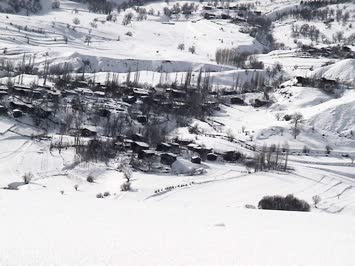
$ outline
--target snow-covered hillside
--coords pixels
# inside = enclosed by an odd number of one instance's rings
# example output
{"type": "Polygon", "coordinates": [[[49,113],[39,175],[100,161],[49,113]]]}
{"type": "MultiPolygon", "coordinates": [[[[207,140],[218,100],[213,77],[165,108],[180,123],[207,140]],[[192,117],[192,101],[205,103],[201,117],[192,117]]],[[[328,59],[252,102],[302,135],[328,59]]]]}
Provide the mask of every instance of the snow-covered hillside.
{"type": "Polygon", "coordinates": [[[150,1],[134,7],[134,1],[113,0],[112,11],[95,13],[85,1],[60,0],[54,9],[51,1],[41,0],[42,9],[29,11],[24,4],[16,11],[10,1],[0,1],[0,40],[0,266],[76,265],[182,265],[313,266],[354,265],[355,227],[355,31],[354,2],[349,0],[308,1],[278,0],[243,0],[207,2],[195,1],[150,1]],[[309,204],[309,211],[280,211],[281,207],[265,210],[259,203],[264,196],[291,195],[309,204]]]}
{"type": "Polygon", "coordinates": [[[355,59],[346,59],[334,64],[334,65],[327,66],[317,69],[313,75],[318,78],[325,78],[329,79],[338,80],[343,83],[348,84],[354,84],[355,82],[355,59]]]}
{"type": "MultiPolygon", "coordinates": [[[[170,22],[158,15],[148,15],[148,20],[138,21],[133,20],[131,24],[124,26],[122,22],[125,12],[118,13],[116,22],[106,21],[106,15],[90,13],[81,5],[77,6],[78,13],[73,12],[75,6],[69,1],[63,1],[60,10],[52,11],[45,15],[27,17],[23,16],[0,14],[1,22],[0,26],[3,31],[1,49],[7,48],[8,58],[15,58],[19,52],[18,48],[29,53],[39,53],[37,58],[39,64],[42,60],[43,52],[48,53],[50,57],[56,58],[53,63],[60,63],[64,61],[75,63],[78,57],[83,59],[87,56],[96,57],[99,62],[101,57],[110,58],[113,63],[109,65],[103,61],[102,71],[124,72],[119,68],[125,68],[126,62],[119,59],[131,59],[148,60],[152,66],[150,70],[155,70],[154,65],[159,65],[159,61],[168,60],[177,65],[193,62],[203,64],[209,64],[214,61],[215,52],[217,48],[239,47],[244,50],[260,51],[264,48],[247,35],[239,32],[239,26],[228,23],[216,23],[212,21],[202,20],[198,13],[187,20],[183,18],[170,20],[170,22]],[[192,54],[187,49],[192,46],[196,46],[196,53],[192,54]],[[178,50],[178,44],[184,44],[185,50],[178,50]],[[79,19],[79,25],[72,23],[75,18],[79,19]],[[85,38],[90,35],[90,43],[85,43],[85,38]],[[27,26],[19,31],[17,28],[27,26]],[[126,34],[132,32],[132,37],[126,34]],[[34,31],[41,31],[41,33],[33,32],[34,31]]],[[[146,9],[152,9],[157,13],[163,13],[163,7],[168,4],[156,3],[147,5],[146,9]]],[[[144,60],[131,67],[137,69],[146,69],[144,60]]],[[[182,69],[186,71],[191,66],[187,65],[182,69]]]]}

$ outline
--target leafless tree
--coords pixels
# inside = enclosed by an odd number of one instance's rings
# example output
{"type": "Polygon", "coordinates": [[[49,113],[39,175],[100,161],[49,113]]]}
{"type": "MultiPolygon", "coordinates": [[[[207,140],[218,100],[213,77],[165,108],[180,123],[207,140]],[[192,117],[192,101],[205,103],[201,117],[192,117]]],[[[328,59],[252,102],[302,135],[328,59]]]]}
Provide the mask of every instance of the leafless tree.
{"type": "Polygon", "coordinates": [[[317,206],[321,201],[321,197],[318,195],[314,195],[312,198],[313,201],[316,208],[317,208],[317,206]]]}
{"type": "Polygon", "coordinates": [[[300,132],[299,125],[303,123],[304,121],[303,115],[300,113],[295,113],[292,115],[291,122],[293,124],[293,128],[292,132],[294,137],[294,139],[296,139],[300,132]]]}

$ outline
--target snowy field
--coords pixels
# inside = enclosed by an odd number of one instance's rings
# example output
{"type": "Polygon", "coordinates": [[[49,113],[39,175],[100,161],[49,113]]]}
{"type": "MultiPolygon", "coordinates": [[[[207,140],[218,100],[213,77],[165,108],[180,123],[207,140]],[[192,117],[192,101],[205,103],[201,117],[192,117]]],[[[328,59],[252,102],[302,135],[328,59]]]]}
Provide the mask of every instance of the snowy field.
{"type": "Polygon", "coordinates": [[[208,172],[202,176],[177,176],[169,174],[158,175],[133,172],[133,192],[120,192],[122,174],[105,165],[85,164],[72,168],[68,165],[75,153],[68,151],[50,153],[47,147],[27,139],[18,138],[8,142],[1,141],[1,185],[19,182],[18,191],[0,190],[1,235],[0,248],[0,265],[185,265],[353,265],[352,249],[355,243],[355,204],[353,164],[347,159],[291,156],[290,161],[295,170],[291,173],[263,173],[247,174],[245,168],[237,165],[217,163],[204,164],[208,172]],[[264,195],[285,195],[291,193],[311,203],[313,195],[320,195],[323,201],[309,213],[302,213],[245,209],[246,204],[256,205],[264,195]],[[154,194],[155,190],[168,186],[192,183],[189,187],[172,190],[161,194],[154,194]],[[21,174],[31,170],[36,178],[28,185],[21,184],[21,174]],[[99,200],[94,195],[108,191],[111,195],[99,200]],[[94,185],[85,181],[89,173],[95,177],[94,185]],[[79,184],[78,192],[73,188],[79,184]]]}
{"type": "MultiPolygon", "coordinates": [[[[177,1],[155,2],[145,5],[146,10],[153,8],[156,12],[142,21],[132,20],[131,24],[124,26],[121,21],[128,10],[117,15],[117,22],[106,21],[106,15],[88,12],[86,5],[66,0],[62,0],[60,10],[51,10],[49,2],[42,0],[46,5],[41,13],[29,16],[0,13],[0,59],[9,60],[15,65],[22,61],[25,54],[31,56],[35,67],[42,71],[46,61],[57,67],[69,63],[78,70],[86,59],[90,62],[85,78],[104,83],[109,75],[117,74],[119,83],[125,82],[129,71],[140,74],[140,82],[155,86],[163,79],[168,83],[183,83],[188,71],[195,72],[191,84],[196,83],[198,70],[209,72],[217,90],[234,88],[238,82],[250,82],[258,77],[270,75],[267,69],[247,70],[215,63],[215,51],[220,48],[234,48],[255,53],[268,69],[282,62],[285,82],[268,94],[272,106],[256,108],[252,106],[256,99],[263,99],[263,92],[241,94],[244,105],[231,104],[231,96],[224,96],[219,110],[202,120],[192,119],[191,126],[198,128],[199,134],[191,133],[188,127],[177,127],[167,135],[171,139],[180,137],[222,154],[228,151],[239,151],[250,157],[255,156],[250,147],[260,150],[265,145],[288,146],[290,151],[288,171],[254,172],[239,163],[228,163],[220,159],[215,162],[203,162],[199,166],[179,157],[176,169],[160,173],[149,173],[133,170],[132,191],[122,193],[123,173],[118,170],[118,158],[106,162],[82,162],[73,148],[51,149],[51,141],[62,137],[50,129],[46,139],[33,139],[47,130],[34,127],[26,116],[21,119],[0,116],[0,266],[11,266],[85,266],[104,265],[111,266],[174,265],[317,266],[351,266],[355,264],[355,162],[355,91],[349,87],[355,85],[355,59],[312,57],[301,53],[291,34],[291,25],[308,23],[317,27],[330,39],[337,31],[346,29],[345,36],[354,35],[354,28],[335,21],[330,28],[320,21],[298,21],[288,18],[274,23],[273,32],[276,41],[285,43],[284,49],[262,54],[265,47],[250,35],[240,32],[242,26],[219,19],[206,20],[201,17],[203,3],[192,2],[199,6],[192,16],[168,19],[156,14],[177,1]],[[307,201],[311,206],[311,212],[269,211],[258,209],[258,203],[265,195],[278,195],[285,196],[289,194],[307,201]],[[296,76],[333,79],[345,86],[332,94],[318,88],[302,86],[296,82],[296,76]],[[304,115],[297,138],[292,135],[293,123],[282,118],[295,113],[304,115]],[[22,176],[32,172],[33,178],[29,184],[24,184],[22,176]],[[192,169],[199,170],[200,175],[181,174],[192,169]],[[321,197],[321,201],[316,207],[311,198],[317,195],[321,197]],[[196,46],[196,53],[192,54],[187,48],[196,46]],[[180,43],[186,45],[184,50],[177,49],[180,43]],[[77,26],[73,22],[75,17],[81,21],[77,26]],[[94,182],[87,182],[88,176],[94,177],[94,182]],[[99,193],[107,195],[97,199],[99,193]],[[90,35],[90,43],[84,42],[90,35]]],[[[266,0],[256,2],[256,10],[275,20],[278,14],[294,9],[300,1],[282,0],[266,0]]],[[[12,82],[22,79],[25,85],[44,82],[38,75],[13,76],[12,82]]],[[[0,75],[0,84],[5,84],[10,80],[4,70],[0,75]]],[[[344,10],[354,10],[354,4],[339,5],[344,10]]],[[[311,39],[299,38],[305,44],[311,44],[311,39]]],[[[252,0],[231,3],[255,3],[252,0]]],[[[181,5],[193,1],[178,1],[181,5]]]]}
{"type": "MultiPolygon", "coordinates": [[[[233,201],[225,203],[218,192],[214,202],[219,202],[218,206],[206,204],[178,204],[181,197],[155,202],[148,201],[136,203],[125,201],[98,200],[84,198],[69,199],[60,195],[32,194],[25,193],[21,198],[8,194],[2,196],[0,211],[2,219],[0,230],[3,239],[0,243],[0,265],[160,265],[294,265],[353,265],[354,256],[352,252],[355,240],[354,216],[311,213],[294,213],[238,209],[233,201]]],[[[183,196],[190,196],[193,202],[202,194],[185,192],[183,196]]]]}
{"type": "MultiPolygon", "coordinates": [[[[37,54],[37,65],[44,61],[43,54],[48,53],[50,58],[53,58],[53,63],[59,64],[65,62],[70,62],[75,64],[76,60],[92,57],[93,64],[92,69],[98,71],[126,72],[130,66],[132,71],[137,70],[155,70],[160,66],[159,61],[170,60],[178,71],[186,71],[192,63],[213,64],[216,48],[223,48],[240,47],[240,49],[250,49],[258,51],[262,49],[261,45],[253,42],[253,38],[245,34],[239,32],[239,26],[228,23],[222,21],[218,22],[202,20],[198,13],[189,19],[182,18],[178,20],[174,19],[168,23],[161,16],[149,15],[147,20],[139,21],[134,20],[127,26],[122,25],[122,20],[124,16],[124,11],[117,15],[117,22],[106,21],[106,15],[90,13],[82,6],[78,5],[78,13],[73,12],[75,7],[71,1],[62,1],[61,9],[57,11],[52,11],[43,15],[30,17],[4,14],[0,14],[0,29],[4,32],[1,36],[1,49],[7,48],[9,58],[21,57],[24,51],[37,54]],[[124,59],[139,59],[137,64],[127,66],[130,62],[124,59]],[[192,46],[198,47],[195,54],[191,54],[187,49],[192,46]],[[92,36],[90,44],[85,43],[85,39],[88,35],[92,36]],[[186,49],[182,51],[177,48],[180,43],[185,45],[186,49]],[[74,17],[81,21],[76,27],[73,22],[74,17]],[[18,30],[18,26],[23,26],[27,25],[27,30],[18,30]],[[40,29],[44,34],[31,31],[40,29]],[[98,25],[94,28],[89,24],[94,23],[98,25]],[[132,36],[125,35],[131,31],[132,36]],[[66,44],[64,38],[69,39],[66,44]]],[[[166,4],[157,3],[146,6],[147,9],[153,8],[161,13],[166,4]]]]}

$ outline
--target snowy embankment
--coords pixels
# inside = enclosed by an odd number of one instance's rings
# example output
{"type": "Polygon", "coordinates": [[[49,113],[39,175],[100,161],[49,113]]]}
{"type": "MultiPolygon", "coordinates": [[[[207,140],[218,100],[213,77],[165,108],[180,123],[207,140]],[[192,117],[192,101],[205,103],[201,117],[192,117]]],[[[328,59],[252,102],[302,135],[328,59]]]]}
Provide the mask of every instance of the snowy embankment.
{"type": "Polygon", "coordinates": [[[325,78],[333,80],[336,80],[342,83],[348,84],[354,86],[355,82],[355,59],[345,59],[334,64],[316,69],[312,75],[313,77],[318,78],[325,78]]]}
{"type": "Polygon", "coordinates": [[[0,191],[0,213],[2,218],[0,233],[4,241],[0,241],[0,264],[37,266],[46,265],[165,265],[262,265],[266,266],[303,265],[323,266],[330,265],[353,265],[352,249],[355,242],[355,216],[315,213],[280,212],[242,209],[240,202],[250,203],[255,198],[268,191],[296,189],[312,190],[328,180],[312,183],[304,178],[289,175],[288,182],[272,181],[272,177],[251,176],[226,182],[206,184],[202,187],[178,191],[141,202],[128,200],[140,191],[126,194],[120,200],[87,198],[84,192],[72,192],[68,195],[55,194],[44,191],[22,191],[18,192],[0,191]],[[257,192],[254,196],[250,189],[257,192]],[[266,190],[260,194],[260,189],[266,190]]]}
{"type": "Polygon", "coordinates": [[[87,68],[87,72],[105,72],[122,73],[142,71],[161,72],[182,72],[195,71],[218,72],[236,69],[235,67],[204,63],[184,61],[160,60],[129,59],[125,59],[106,57],[91,56],[75,52],[68,57],[52,59],[52,66],[59,66],[63,67],[65,63],[71,64],[74,69],[79,69],[83,66],[83,61],[89,62],[89,66],[87,68]]]}
{"type": "Polygon", "coordinates": [[[220,71],[233,69],[232,67],[218,66],[215,62],[215,51],[220,48],[237,48],[244,51],[262,52],[263,46],[248,35],[239,32],[240,26],[223,21],[218,22],[201,19],[201,7],[188,19],[176,19],[172,18],[169,24],[165,23],[164,16],[157,15],[159,10],[163,14],[163,8],[169,6],[165,3],[154,3],[146,6],[147,10],[151,8],[155,10],[154,15],[148,15],[147,20],[136,21],[136,11],[130,10],[113,15],[117,16],[117,21],[106,21],[106,15],[92,13],[85,11],[85,5],[75,4],[70,1],[63,1],[60,10],[47,10],[39,15],[25,16],[0,14],[0,27],[2,31],[0,50],[6,50],[5,57],[14,62],[22,60],[23,52],[37,56],[34,65],[42,69],[45,59],[56,65],[60,61],[71,63],[76,67],[80,64],[83,59],[89,59],[92,63],[92,69],[96,71],[117,72],[140,70],[156,71],[161,62],[171,61],[165,65],[163,71],[172,72],[188,71],[189,69],[202,67],[214,71],[220,71]],[[132,11],[135,15],[133,21],[128,25],[122,25],[122,21],[125,14],[132,11]],[[183,44],[185,49],[178,49],[178,44],[183,44]],[[80,21],[76,26],[73,22],[74,18],[80,21]],[[188,50],[192,47],[196,50],[193,54],[188,50]],[[74,12],[75,8],[80,12],[74,12]]]}
{"type": "MultiPolygon", "coordinates": [[[[269,107],[254,108],[251,103],[266,96],[262,93],[225,96],[226,104],[204,121],[194,120],[192,124],[198,124],[199,135],[190,133],[187,127],[179,128],[170,135],[193,140],[200,145],[220,153],[237,150],[253,158],[254,154],[248,147],[276,144],[280,146],[289,145],[291,153],[288,159],[289,172],[274,171],[251,173],[244,165],[220,160],[195,164],[180,158],[173,164],[171,173],[147,173],[133,170],[132,192],[121,192],[120,187],[124,181],[123,173],[118,171],[118,161],[112,160],[106,163],[82,162],[73,148],[51,149],[49,140],[37,140],[30,137],[43,132],[25,123],[26,117],[19,120],[0,118],[0,189],[0,228],[0,265],[57,266],[132,265],[235,265],[258,266],[310,265],[315,266],[354,266],[355,226],[355,190],[354,157],[355,139],[352,133],[354,129],[354,91],[341,91],[336,95],[327,94],[321,89],[297,86],[291,83],[269,94],[269,99],[275,103],[269,107]],[[307,213],[251,209],[266,195],[286,195],[291,194],[310,203],[312,212],[307,213]],[[305,117],[296,140],[291,133],[293,124],[282,118],[298,111],[305,117]],[[230,104],[230,97],[241,97],[245,105],[230,104]],[[26,185],[23,179],[23,174],[31,172],[34,178],[26,185]],[[315,207],[311,197],[321,196],[321,202],[315,207]],[[318,153],[301,153],[304,145],[318,153]],[[330,144],[333,149],[327,156],[324,148],[330,144]],[[192,172],[204,173],[200,175],[186,175],[192,172]],[[99,193],[105,194],[105,198],[96,198],[99,193]],[[89,175],[93,182],[88,182],[89,175]]],[[[183,81],[187,71],[196,71],[192,83],[196,80],[199,69],[209,71],[216,85],[232,87],[238,83],[249,82],[269,73],[264,70],[243,70],[215,64],[214,57],[217,48],[235,48],[259,52],[263,49],[250,35],[239,32],[240,26],[219,20],[200,20],[199,13],[188,19],[173,20],[167,25],[159,15],[149,15],[147,20],[133,22],[127,26],[122,25],[123,11],[116,22],[108,22],[105,15],[87,12],[85,5],[63,0],[61,9],[53,11],[47,6],[40,15],[26,16],[0,14],[0,53],[12,62],[21,62],[24,52],[31,56],[36,55],[34,65],[42,70],[46,59],[54,66],[69,63],[77,70],[81,68],[83,61],[89,61],[86,78],[94,78],[102,83],[115,72],[119,74],[120,82],[126,81],[127,71],[140,72],[140,81],[155,85],[160,81],[183,81]],[[80,25],[73,26],[73,18],[80,18],[80,25]],[[92,38],[90,44],[83,42],[90,33],[92,38]],[[177,50],[177,44],[185,44],[185,50],[177,50]],[[192,54],[187,49],[196,46],[196,53],[192,54]],[[41,27],[44,33],[32,32],[41,27]],[[17,29],[26,25],[29,29],[17,29]]],[[[304,74],[314,67],[316,77],[334,78],[343,81],[353,81],[354,65],[349,59],[324,68],[315,69],[330,60],[326,58],[302,57],[297,50],[277,51],[257,57],[268,67],[282,60],[285,72],[291,76],[304,74]]],[[[275,0],[258,6],[271,16],[294,7],[294,1],[275,0]]],[[[168,3],[156,2],[146,6],[161,11],[168,3]]],[[[23,75],[25,85],[40,79],[35,75],[23,75]]],[[[9,78],[1,78],[1,82],[6,83],[9,78]]],[[[55,139],[61,136],[48,133],[55,139]]]]}

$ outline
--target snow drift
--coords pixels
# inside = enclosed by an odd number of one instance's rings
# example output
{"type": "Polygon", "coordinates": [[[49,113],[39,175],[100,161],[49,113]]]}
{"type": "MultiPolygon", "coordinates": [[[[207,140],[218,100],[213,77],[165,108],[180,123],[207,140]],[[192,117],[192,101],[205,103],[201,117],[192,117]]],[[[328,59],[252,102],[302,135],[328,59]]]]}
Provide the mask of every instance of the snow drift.
{"type": "Polygon", "coordinates": [[[323,67],[322,67],[314,71],[313,76],[313,77],[318,78],[325,78],[334,80],[338,80],[340,82],[348,84],[354,84],[355,82],[355,59],[346,59],[331,65],[323,67]]]}

